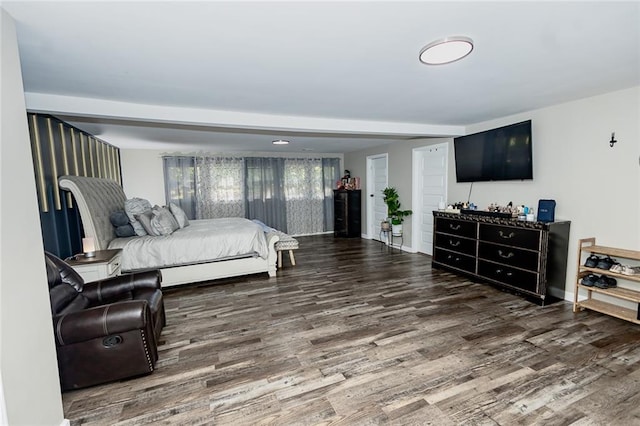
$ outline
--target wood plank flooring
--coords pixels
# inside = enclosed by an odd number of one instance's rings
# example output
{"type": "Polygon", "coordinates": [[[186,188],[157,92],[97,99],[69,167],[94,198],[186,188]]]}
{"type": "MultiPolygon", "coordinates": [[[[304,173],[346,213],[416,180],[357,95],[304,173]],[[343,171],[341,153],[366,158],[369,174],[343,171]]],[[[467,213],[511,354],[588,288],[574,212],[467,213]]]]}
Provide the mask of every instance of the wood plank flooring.
{"type": "Polygon", "coordinates": [[[621,425],[640,424],[640,327],[593,312],[572,313],[569,302],[540,307],[519,297],[432,267],[430,256],[392,251],[375,241],[317,236],[301,238],[295,268],[287,262],[272,280],[263,274],[164,291],[168,324],[162,333],[157,370],[149,376],[63,393],[64,414],[73,424],[118,425],[159,424],[182,425],[234,425],[257,424],[290,425],[468,425],[621,425]]]}

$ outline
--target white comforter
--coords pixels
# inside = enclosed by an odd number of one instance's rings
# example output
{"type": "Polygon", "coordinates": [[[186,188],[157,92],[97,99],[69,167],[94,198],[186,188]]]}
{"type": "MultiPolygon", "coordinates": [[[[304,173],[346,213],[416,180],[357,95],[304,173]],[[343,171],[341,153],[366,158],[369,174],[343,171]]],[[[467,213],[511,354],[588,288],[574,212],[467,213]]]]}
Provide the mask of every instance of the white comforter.
{"type": "Polygon", "coordinates": [[[247,219],[239,218],[222,218],[203,220],[191,220],[190,225],[166,236],[150,236],[123,238],[114,239],[109,245],[110,249],[122,248],[122,255],[121,268],[125,271],[199,263],[228,258],[252,255],[256,255],[266,259],[268,255],[268,247],[263,230],[261,226],[247,219]]]}

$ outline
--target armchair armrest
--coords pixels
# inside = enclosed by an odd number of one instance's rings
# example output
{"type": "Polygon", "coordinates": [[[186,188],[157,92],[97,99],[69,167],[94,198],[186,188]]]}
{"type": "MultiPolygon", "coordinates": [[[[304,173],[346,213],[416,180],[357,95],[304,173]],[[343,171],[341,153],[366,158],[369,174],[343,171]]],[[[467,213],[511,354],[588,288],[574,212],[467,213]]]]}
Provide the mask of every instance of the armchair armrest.
{"type": "Polygon", "coordinates": [[[150,290],[154,291],[160,289],[161,285],[162,276],[159,270],[148,271],[121,275],[102,280],[86,283],[83,288],[82,293],[93,305],[111,303],[123,300],[130,300],[139,291],[150,290]]]}
{"type": "Polygon", "coordinates": [[[137,329],[144,329],[151,317],[148,303],[143,300],[132,300],[88,309],[54,316],[53,321],[56,340],[57,345],[67,345],[137,329]]]}

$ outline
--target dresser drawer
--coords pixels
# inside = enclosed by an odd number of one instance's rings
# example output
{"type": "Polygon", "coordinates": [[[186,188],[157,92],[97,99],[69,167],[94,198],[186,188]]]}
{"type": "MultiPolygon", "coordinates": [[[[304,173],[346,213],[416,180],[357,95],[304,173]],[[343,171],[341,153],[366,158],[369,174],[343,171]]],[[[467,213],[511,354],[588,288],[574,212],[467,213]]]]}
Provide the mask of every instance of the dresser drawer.
{"type": "Polygon", "coordinates": [[[514,227],[486,224],[480,224],[479,233],[479,239],[482,241],[492,242],[502,244],[533,250],[540,250],[540,243],[542,231],[538,230],[526,229],[514,227]]]}
{"type": "Polygon", "coordinates": [[[506,284],[510,286],[538,294],[538,275],[537,273],[525,271],[486,261],[480,260],[478,262],[478,275],[493,281],[506,284]]]}
{"type": "Polygon", "coordinates": [[[475,266],[476,262],[475,257],[465,255],[437,248],[435,248],[434,253],[433,260],[438,263],[462,270],[471,273],[475,273],[475,266]]]}
{"type": "Polygon", "coordinates": [[[462,253],[474,256],[476,255],[476,240],[445,234],[440,233],[436,233],[435,238],[435,247],[445,249],[462,253]]]}
{"type": "Polygon", "coordinates": [[[540,255],[539,251],[533,251],[518,249],[513,247],[509,247],[481,241],[478,248],[478,257],[482,259],[488,260],[503,264],[533,271],[538,271],[540,255]]]}
{"type": "Polygon", "coordinates": [[[435,218],[435,232],[438,232],[456,235],[471,238],[477,238],[477,223],[459,220],[443,218],[435,218]]]}

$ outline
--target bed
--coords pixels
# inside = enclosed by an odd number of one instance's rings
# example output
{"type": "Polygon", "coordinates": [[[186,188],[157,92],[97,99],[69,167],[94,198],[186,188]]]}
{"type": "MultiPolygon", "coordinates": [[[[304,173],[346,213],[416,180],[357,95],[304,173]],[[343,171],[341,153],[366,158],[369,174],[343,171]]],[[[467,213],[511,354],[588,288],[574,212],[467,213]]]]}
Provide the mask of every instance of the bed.
{"type": "Polygon", "coordinates": [[[280,239],[276,233],[265,233],[261,227],[252,221],[241,218],[230,218],[190,221],[190,225],[165,236],[152,236],[117,238],[109,214],[122,209],[127,198],[121,186],[111,179],[71,176],[63,176],[58,179],[60,188],[69,191],[73,194],[80,214],[85,236],[93,238],[96,250],[119,248],[123,250],[121,267],[124,272],[147,269],[161,269],[163,278],[161,286],[166,287],[195,282],[266,272],[271,277],[275,277],[277,255],[274,244],[280,239]],[[218,235],[220,231],[226,231],[228,243],[223,243],[218,235]],[[168,254],[168,259],[163,258],[160,254],[168,254]],[[241,242],[241,235],[247,235],[241,242]]]}

